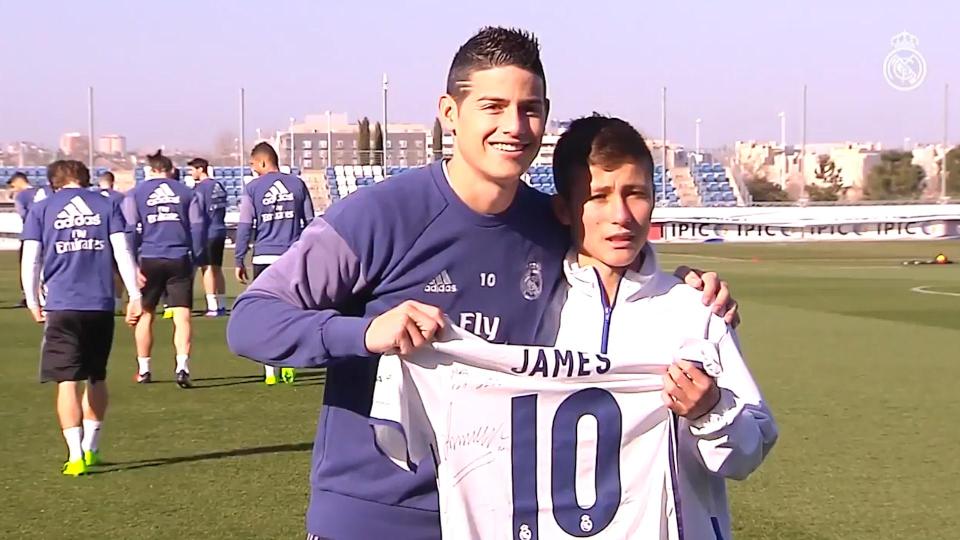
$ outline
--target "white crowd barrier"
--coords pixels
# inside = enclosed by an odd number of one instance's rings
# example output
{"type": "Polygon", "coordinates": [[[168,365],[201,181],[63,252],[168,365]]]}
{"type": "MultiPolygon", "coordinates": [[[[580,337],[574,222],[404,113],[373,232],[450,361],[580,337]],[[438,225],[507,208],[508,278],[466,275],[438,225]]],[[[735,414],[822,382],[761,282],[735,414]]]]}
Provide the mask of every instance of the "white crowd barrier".
{"type": "MultiPolygon", "coordinates": [[[[723,208],[701,207],[655,208],[649,239],[654,242],[777,242],[822,241],[909,240],[960,238],[960,204],[945,205],[888,205],[793,207],[729,207],[723,208]]],[[[0,249],[15,248],[22,226],[19,217],[13,212],[0,212],[0,249]]],[[[237,212],[230,212],[227,217],[228,228],[236,225],[237,212]]]]}
{"type": "Polygon", "coordinates": [[[659,208],[655,210],[649,238],[655,242],[793,242],[944,239],[960,237],[960,205],[890,205],[884,206],[755,207],[717,208],[659,208]]]}

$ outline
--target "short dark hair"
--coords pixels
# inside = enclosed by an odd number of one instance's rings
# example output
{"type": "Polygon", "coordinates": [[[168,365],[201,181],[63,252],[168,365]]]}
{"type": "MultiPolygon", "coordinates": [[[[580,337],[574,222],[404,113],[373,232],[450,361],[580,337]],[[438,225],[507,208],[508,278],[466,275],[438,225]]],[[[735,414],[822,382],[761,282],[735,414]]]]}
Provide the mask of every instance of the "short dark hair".
{"type": "Polygon", "coordinates": [[[68,180],[76,180],[81,187],[90,187],[90,172],[86,165],[80,161],[74,160],[65,160],[56,162],[48,166],[48,176],[52,169],[53,175],[50,179],[51,185],[54,190],[58,190],[68,183],[68,180]]]}
{"type": "Polygon", "coordinates": [[[46,169],[47,179],[51,186],[53,186],[54,179],[57,175],[59,171],[67,161],[63,160],[56,160],[47,165],[46,169]]]}
{"type": "Polygon", "coordinates": [[[269,163],[275,166],[279,166],[279,158],[273,146],[266,142],[260,142],[254,146],[251,152],[251,157],[256,156],[261,156],[267,159],[269,163]]]}
{"type": "Polygon", "coordinates": [[[161,150],[158,149],[156,153],[147,156],[148,165],[156,172],[165,173],[171,172],[174,168],[172,162],[168,157],[163,155],[161,150]]]}
{"type": "Polygon", "coordinates": [[[99,179],[102,180],[107,180],[111,185],[115,183],[115,176],[112,172],[108,171],[100,175],[99,179]]]}
{"type": "Polygon", "coordinates": [[[596,114],[572,121],[568,130],[562,134],[555,148],[553,162],[553,170],[556,189],[558,194],[565,199],[569,200],[573,183],[576,179],[578,172],[595,165],[611,170],[627,163],[633,163],[641,167],[651,182],[654,174],[653,157],[642,135],[627,122],[619,118],[596,114]]]}
{"type": "Polygon", "coordinates": [[[30,183],[27,176],[24,172],[16,171],[7,179],[6,184],[11,186],[15,180],[20,179],[24,181],[30,183]]]}
{"type": "Polygon", "coordinates": [[[209,162],[206,159],[197,157],[198,158],[194,158],[187,163],[187,165],[194,168],[201,169],[205,172],[209,166],[209,162]]]}
{"type": "Polygon", "coordinates": [[[461,46],[454,57],[448,73],[446,88],[446,93],[459,101],[465,95],[460,83],[467,81],[474,72],[498,67],[509,66],[518,67],[538,76],[543,82],[544,91],[546,94],[546,80],[540,56],[540,47],[537,38],[531,33],[520,29],[497,27],[484,27],[461,46]]]}

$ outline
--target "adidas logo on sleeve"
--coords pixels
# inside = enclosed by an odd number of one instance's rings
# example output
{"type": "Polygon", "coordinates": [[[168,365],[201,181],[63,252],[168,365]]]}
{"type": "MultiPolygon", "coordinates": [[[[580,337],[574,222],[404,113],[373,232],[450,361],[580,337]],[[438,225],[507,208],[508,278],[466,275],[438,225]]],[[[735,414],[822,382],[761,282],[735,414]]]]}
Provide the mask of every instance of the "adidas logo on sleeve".
{"type": "Polygon", "coordinates": [[[430,281],[424,288],[424,292],[433,293],[456,293],[458,289],[456,284],[454,284],[447,271],[444,270],[430,281]]]}
{"type": "Polygon", "coordinates": [[[174,193],[168,184],[161,184],[147,197],[146,206],[151,207],[167,204],[180,204],[180,197],[174,193]]]}
{"type": "Polygon", "coordinates": [[[262,204],[268,206],[273,205],[279,202],[286,202],[294,200],[294,196],[279,179],[274,181],[274,182],[270,188],[265,194],[262,200],[262,204]]]}
{"type": "Polygon", "coordinates": [[[76,196],[71,199],[57,215],[53,225],[56,230],[60,230],[68,228],[101,225],[101,216],[93,212],[80,196],[76,196]]]}

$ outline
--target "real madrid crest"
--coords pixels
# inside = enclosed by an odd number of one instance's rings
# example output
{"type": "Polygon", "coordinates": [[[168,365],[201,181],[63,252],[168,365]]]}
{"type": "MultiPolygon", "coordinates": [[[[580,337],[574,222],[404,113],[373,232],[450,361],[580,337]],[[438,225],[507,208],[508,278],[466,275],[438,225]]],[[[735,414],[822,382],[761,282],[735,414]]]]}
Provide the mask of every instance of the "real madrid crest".
{"type": "Polygon", "coordinates": [[[884,77],[889,85],[899,91],[911,91],[919,87],[923,82],[927,74],[927,65],[925,59],[918,50],[919,38],[907,32],[901,32],[891,39],[892,50],[884,60],[883,69],[884,77]]]}
{"type": "Polygon", "coordinates": [[[541,296],[543,287],[543,277],[540,263],[535,261],[528,262],[521,284],[521,289],[524,298],[528,300],[535,300],[541,296]]]}

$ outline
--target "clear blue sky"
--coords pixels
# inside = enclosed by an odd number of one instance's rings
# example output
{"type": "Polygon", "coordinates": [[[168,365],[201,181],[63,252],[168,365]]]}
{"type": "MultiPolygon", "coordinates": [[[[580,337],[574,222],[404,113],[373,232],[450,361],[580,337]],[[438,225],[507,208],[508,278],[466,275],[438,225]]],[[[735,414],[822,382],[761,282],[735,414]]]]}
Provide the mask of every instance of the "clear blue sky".
{"type": "Polygon", "coordinates": [[[946,0],[887,1],[722,1],[652,2],[641,0],[471,2],[411,0],[374,1],[243,1],[169,0],[149,2],[106,0],[90,2],[0,0],[0,43],[5,59],[0,70],[0,142],[24,139],[53,145],[63,131],[86,131],[86,86],[96,87],[97,133],[124,133],[133,148],[169,146],[211,149],[218,134],[237,131],[237,88],[246,87],[248,137],[257,126],[267,131],[285,126],[289,117],[331,110],[378,118],[380,73],[390,73],[392,120],[431,123],[449,62],[458,45],[483,24],[524,26],[540,36],[554,118],[565,119],[595,110],[625,116],[648,134],[659,135],[659,87],[668,86],[670,138],[693,145],[695,117],[703,119],[703,142],[708,146],[731,144],[737,139],[778,139],[778,111],[787,111],[789,142],[800,142],[800,85],[809,84],[808,141],[875,140],[898,146],[906,136],[915,141],[940,141],[943,83],[952,84],[952,141],[960,140],[960,3],[946,0]],[[881,67],[893,35],[904,30],[917,35],[930,72],[923,86],[910,94],[894,91],[884,83],[881,67]]]}

